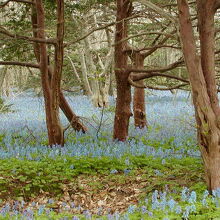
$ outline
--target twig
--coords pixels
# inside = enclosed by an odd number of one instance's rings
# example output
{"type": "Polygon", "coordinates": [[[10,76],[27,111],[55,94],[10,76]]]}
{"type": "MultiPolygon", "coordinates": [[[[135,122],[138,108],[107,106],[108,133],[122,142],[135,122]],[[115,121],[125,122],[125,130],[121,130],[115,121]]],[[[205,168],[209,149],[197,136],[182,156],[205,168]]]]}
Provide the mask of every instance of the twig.
{"type": "Polygon", "coordinates": [[[101,115],[101,117],[98,129],[97,130],[96,136],[98,139],[98,135],[100,131],[103,119],[104,114],[104,110],[105,106],[103,104],[101,115]]]}

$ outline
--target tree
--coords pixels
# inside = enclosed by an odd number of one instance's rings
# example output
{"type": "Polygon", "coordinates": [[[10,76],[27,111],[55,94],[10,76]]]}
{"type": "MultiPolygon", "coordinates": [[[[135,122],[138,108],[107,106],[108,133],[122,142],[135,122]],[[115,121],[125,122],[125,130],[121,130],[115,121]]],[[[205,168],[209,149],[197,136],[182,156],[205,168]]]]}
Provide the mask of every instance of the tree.
{"type": "MultiPolygon", "coordinates": [[[[77,10],[73,13],[71,21],[76,30],[78,40],[74,41],[77,42],[75,47],[70,54],[77,54],[77,59],[71,62],[75,75],[78,75],[77,80],[82,86],[85,94],[90,97],[92,102],[95,107],[104,107],[108,106],[109,102],[108,98],[109,96],[109,92],[112,79],[111,72],[113,61],[113,49],[111,44],[112,38],[111,32],[115,32],[109,26],[113,25],[99,25],[106,22],[112,24],[108,21],[112,19],[112,13],[108,5],[103,6],[102,4],[96,4],[92,7],[90,6],[85,10],[77,10]],[[110,16],[106,11],[110,10],[110,16]],[[82,29],[81,27],[85,27],[82,29]],[[80,74],[76,73],[79,72],[80,74]]],[[[69,56],[69,61],[71,58],[69,56]]]]}
{"type": "MultiPolygon", "coordinates": [[[[45,18],[44,5],[42,1],[19,1],[19,2],[32,5],[32,17],[33,37],[17,35],[18,34],[13,34],[5,29],[4,27],[0,26],[0,33],[5,35],[11,38],[24,40],[29,42],[33,42],[35,55],[39,64],[35,64],[23,62],[3,61],[2,60],[0,64],[7,65],[16,65],[30,67],[35,68],[39,68],[41,72],[41,77],[44,99],[45,102],[46,120],[48,132],[49,144],[50,146],[55,145],[64,145],[64,133],[65,129],[62,128],[59,117],[59,106],[61,108],[74,128],[77,130],[81,130],[86,133],[87,128],[80,122],[78,117],[73,113],[64,96],[61,90],[61,80],[63,64],[64,46],[64,1],[56,1],[57,5],[56,9],[57,13],[57,18],[56,39],[47,39],[45,32],[45,18]],[[49,64],[48,45],[54,45],[54,69],[49,64]]],[[[12,1],[7,1],[0,6],[1,8],[7,6],[12,1]]]]}
{"type": "Polygon", "coordinates": [[[132,3],[128,0],[117,0],[116,28],[115,39],[115,72],[116,82],[117,94],[116,107],[114,123],[114,131],[113,138],[121,141],[125,141],[128,135],[129,120],[131,115],[130,105],[131,101],[131,86],[128,81],[129,73],[127,70],[128,54],[124,51],[127,47],[127,42],[122,39],[127,38],[127,20],[131,13],[132,7],[132,3]]]}
{"type": "Polygon", "coordinates": [[[215,71],[215,35],[214,16],[217,10],[220,6],[220,0],[197,0],[198,23],[200,47],[200,55],[197,50],[195,36],[194,36],[189,7],[187,0],[178,0],[178,5],[180,29],[180,34],[185,61],[189,75],[190,83],[192,87],[192,94],[195,111],[197,126],[198,141],[200,148],[204,164],[207,184],[210,192],[220,187],[220,117],[220,111],[217,93],[217,86],[215,71]]]}
{"type": "MultiPolygon", "coordinates": [[[[132,114],[130,109],[131,99],[131,85],[140,90],[136,90],[134,98],[134,110],[137,128],[146,126],[144,94],[143,88],[148,88],[141,80],[157,77],[163,77],[180,81],[185,83],[176,85],[175,87],[169,88],[161,88],[169,90],[182,87],[188,85],[188,79],[183,78],[172,74],[165,73],[183,64],[183,59],[181,58],[174,62],[166,66],[155,68],[157,67],[149,68],[144,68],[144,59],[153,53],[159,48],[162,48],[164,44],[176,31],[171,31],[171,33],[159,32],[146,32],[135,34],[132,36],[128,36],[128,20],[139,15],[131,13],[133,8],[131,1],[122,1],[118,0],[117,3],[116,29],[115,42],[115,70],[117,93],[117,98],[114,125],[114,133],[113,138],[124,142],[128,136],[129,119],[132,114]],[[145,35],[147,36],[153,34],[159,35],[153,40],[153,45],[149,48],[134,49],[128,45],[128,40],[136,37],[145,35]],[[131,65],[128,64],[128,57],[129,55],[132,61],[131,65]],[[165,37],[158,41],[161,35],[165,37]],[[157,40],[159,44],[156,44],[157,40]]],[[[154,10],[162,16],[167,17],[174,23],[175,19],[163,10],[153,5],[154,10]]],[[[140,2],[145,4],[147,1],[147,6],[153,7],[148,1],[145,0],[140,2]]]]}
{"type": "MultiPolygon", "coordinates": [[[[58,92],[59,98],[59,106],[71,124],[73,128],[77,131],[82,131],[84,134],[87,130],[87,128],[81,123],[79,119],[72,110],[67,101],[60,87],[61,79],[61,77],[59,77],[59,84],[58,88],[59,94],[58,92]]],[[[49,82],[48,85],[52,85],[52,79],[54,79],[54,73],[57,67],[61,70],[58,71],[62,71],[64,50],[63,43],[63,36],[62,35],[61,41],[62,41],[60,49],[59,47],[60,52],[59,50],[60,55],[55,60],[55,66],[54,70],[53,68],[48,62],[48,78],[49,82]],[[61,60],[61,64],[57,64],[58,61],[61,60]]],[[[39,27],[38,20],[39,15],[37,12],[35,5],[32,5],[31,12],[31,19],[33,31],[33,36],[36,38],[40,37],[38,32],[39,30],[38,25],[39,27]]],[[[34,47],[34,53],[38,63],[40,64],[41,54],[40,44],[36,42],[33,43],[34,47]]],[[[57,26],[57,38],[58,36],[60,34],[59,31],[60,31],[57,26]]],[[[63,13],[62,18],[57,18],[61,20],[64,19],[64,12],[61,13],[63,13]]],[[[49,59],[49,55],[47,53],[47,59],[49,59]]],[[[57,12],[57,16],[61,16],[58,14],[57,12]]],[[[60,20],[56,21],[59,22],[59,21],[60,20]]],[[[56,49],[55,52],[57,51],[56,49]]]]}

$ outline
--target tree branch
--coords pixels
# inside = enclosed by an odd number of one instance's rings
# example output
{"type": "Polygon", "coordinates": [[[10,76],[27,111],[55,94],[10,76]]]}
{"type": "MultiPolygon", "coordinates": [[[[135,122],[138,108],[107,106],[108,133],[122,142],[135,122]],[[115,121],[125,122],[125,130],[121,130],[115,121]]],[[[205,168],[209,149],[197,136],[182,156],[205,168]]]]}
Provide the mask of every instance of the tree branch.
{"type": "Polygon", "coordinates": [[[39,65],[38,64],[30,63],[21,62],[15,61],[0,61],[0,65],[13,65],[26,67],[37,68],[39,69],[39,65]]]}
{"type": "Polygon", "coordinates": [[[157,87],[146,85],[147,88],[155,90],[159,90],[163,91],[170,90],[178,89],[185,86],[190,85],[187,83],[183,84],[181,84],[171,87],[164,88],[160,87],[157,87]]]}
{"type": "Polygon", "coordinates": [[[130,39],[141,36],[146,35],[151,35],[155,34],[160,35],[165,35],[167,37],[176,39],[175,35],[162,32],[144,32],[136,34],[135,34],[128,37],[124,38],[121,40],[113,44],[112,46],[114,46],[121,43],[125,41],[128,41],[130,39]]]}
{"type": "Polygon", "coordinates": [[[42,43],[52,44],[56,44],[57,43],[56,39],[46,39],[46,40],[38,38],[33,37],[23,36],[15,34],[12,33],[5,29],[4,27],[0,26],[0,33],[10,37],[11,38],[25,40],[33,42],[42,43]]]}
{"type": "Polygon", "coordinates": [[[129,84],[133,86],[133,87],[140,88],[148,88],[146,86],[142,84],[142,85],[137,82],[135,82],[132,80],[132,76],[130,75],[129,74],[128,80],[129,84]]]}
{"type": "Polygon", "coordinates": [[[137,69],[131,68],[126,71],[129,71],[131,74],[131,72],[138,73],[153,73],[158,72],[162,73],[168,71],[169,71],[179,66],[184,63],[184,61],[182,58],[177,61],[165,67],[154,69],[137,69]]]}
{"type": "MultiPolygon", "coordinates": [[[[131,76],[133,80],[134,81],[138,81],[144,79],[150,78],[153,77],[157,77],[159,76],[173,79],[187,83],[189,82],[189,80],[176,76],[164,73],[158,72],[150,72],[152,73],[146,72],[144,73],[145,70],[140,70],[140,71],[141,73],[137,75],[133,75],[133,73],[131,76]]],[[[136,70],[136,72],[139,71],[139,70],[136,70]]]]}
{"type": "Polygon", "coordinates": [[[178,22],[176,18],[169,13],[164,10],[151,2],[147,0],[135,0],[151,9],[162,16],[163,17],[164,17],[171,21],[172,23],[177,24],[178,24],[178,22]]]}
{"type": "MultiPolygon", "coordinates": [[[[183,87],[189,85],[189,82],[182,84],[177,85],[172,87],[163,88],[157,87],[153,87],[145,84],[143,85],[142,83],[142,85],[137,82],[136,82],[131,78],[134,78],[130,75],[128,78],[128,80],[129,84],[137,88],[148,88],[158,90],[170,90],[177,89],[181,87],[183,87]]],[[[164,76],[165,76],[165,74],[161,75],[164,76]]],[[[166,77],[168,76],[166,73],[166,77]]],[[[173,77],[170,75],[169,75],[169,76],[173,77]]]]}
{"type": "Polygon", "coordinates": [[[104,29],[111,26],[115,25],[115,22],[112,22],[106,25],[95,28],[90,31],[81,37],[75,40],[65,44],[63,45],[66,47],[71,46],[69,45],[74,44],[86,38],[90,35],[96,31],[104,29]]]}
{"type": "MultiPolygon", "coordinates": [[[[93,33],[97,31],[105,29],[116,24],[121,22],[122,21],[118,21],[116,22],[112,22],[108,24],[104,25],[101,26],[93,29],[81,37],[77,39],[64,44],[64,47],[67,47],[80,41],[83,40],[93,33]]],[[[128,20],[139,17],[139,15],[134,15],[132,16],[128,17],[124,20],[128,20]]]]}

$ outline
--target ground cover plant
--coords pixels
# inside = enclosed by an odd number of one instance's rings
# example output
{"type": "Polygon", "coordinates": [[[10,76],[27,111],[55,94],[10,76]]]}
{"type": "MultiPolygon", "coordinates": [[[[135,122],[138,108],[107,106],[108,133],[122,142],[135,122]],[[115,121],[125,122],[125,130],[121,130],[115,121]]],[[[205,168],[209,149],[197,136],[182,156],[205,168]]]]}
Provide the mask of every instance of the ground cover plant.
{"type": "MultiPolygon", "coordinates": [[[[220,192],[216,191],[211,197],[206,190],[202,162],[195,138],[196,134],[190,97],[188,93],[180,93],[175,96],[169,93],[155,92],[147,96],[146,105],[149,128],[144,130],[136,129],[131,126],[130,131],[130,138],[125,142],[113,141],[111,134],[112,128],[114,99],[112,98],[110,107],[105,109],[102,121],[103,111],[94,107],[86,97],[80,96],[69,96],[69,101],[76,112],[89,127],[88,134],[76,133],[70,129],[65,133],[67,141],[64,148],[56,147],[48,148],[45,126],[42,99],[35,97],[30,94],[23,94],[11,100],[14,112],[1,115],[0,161],[0,219],[114,219],[216,219],[220,216],[219,203],[220,192]]],[[[68,124],[63,117],[63,122],[68,124]]]]}

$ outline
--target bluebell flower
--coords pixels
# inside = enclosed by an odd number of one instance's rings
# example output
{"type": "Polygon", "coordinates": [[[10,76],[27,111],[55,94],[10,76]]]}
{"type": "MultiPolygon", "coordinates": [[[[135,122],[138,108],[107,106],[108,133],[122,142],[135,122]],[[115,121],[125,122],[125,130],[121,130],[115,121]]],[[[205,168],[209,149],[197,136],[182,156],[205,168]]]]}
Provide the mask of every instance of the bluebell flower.
{"type": "Polygon", "coordinates": [[[114,169],[110,171],[110,174],[114,174],[118,173],[118,171],[114,169]]]}
{"type": "Polygon", "coordinates": [[[170,199],[167,203],[167,204],[169,207],[171,211],[173,211],[175,207],[176,203],[174,200],[175,199],[170,199]]]}
{"type": "Polygon", "coordinates": [[[51,198],[49,199],[48,200],[48,204],[53,204],[54,202],[55,201],[51,198]]]}
{"type": "Polygon", "coordinates": [[[40,207],[38,209],[38,215],[42,215],[44,211],[45,206],[44,205],[40,205],[40,207]]]}
{"type": "Polygon", "coordinates": [[[212,191],[212,195],[215,197],[220,198],[220,188],[218,188],[212,191]]]}
{"type": "Polygon", "coordinates": [[[147,209],[146,206],[141,206],[141,210],[142,214],[143,214],[147,213],[147,209]]]}
{"type": "Polygon", "coordinates": [[[189,203],[195,203],[197,198],[196,192],[194,191],[192,191],[189,198],[189,203]]]}
{"type": "Polygon", "coordinates": [[[181,199],[182,201],[186,201],[188,198],[188,189],[185,187],[184,187],[181,193],[181,199]]]}
{"type": "Polygon", "coordinates": [[[126,175],[130,173],[132,171],[129,169],[124,169],[124,174],[126,175]]]}
{"type": "Polygon", "coordinates": [[[70,205],[71,208],[75,208],[75,206],[74,202],[71,202],[70,205]]]}
{"type": "Polygon", "coordinates": [[[74,169],[75,168],[73,164],[71,166],[70,164],[70,169],[74,169]]]}
{"type": "Polygon", "coordinates": [[[131,214],[135,212],[136,208],[136,206],[134,205],[130,205],[127,210],[128,213],[131,214]]]}
{"type": "Polygon", "coordinates": [[[150,212],[149,210],[148,215],[151,217],[153,217],[153,212],[150,212]]]}
{"type": "Polygon", "coordinates": [[[162,176],[163,174],[158,170],[154,170],[156,176],[162,176]]]}
{"type": "Polygon", "coordinates": [[[108,214],[107,217],[108,220],[113,220],[114,218],[115,217],[111,214],[108,214]]]}
{"type": "Polygon", "coordinates": [[[176,214],[181,214],[182,213],[182,209],[181,206],[177,205],[179,206],[176,206],[175,210],[176,214]]]}
{"type": "Polygon", "coordinates": [[[125,160],[125,164],[128,166],[130,166],[130,162],[129,158],[126,158],[125,160]]]}

